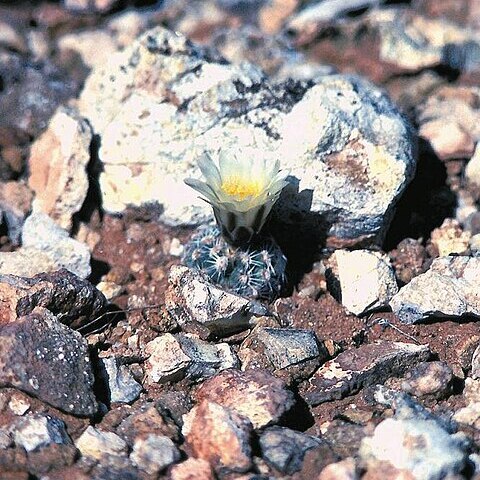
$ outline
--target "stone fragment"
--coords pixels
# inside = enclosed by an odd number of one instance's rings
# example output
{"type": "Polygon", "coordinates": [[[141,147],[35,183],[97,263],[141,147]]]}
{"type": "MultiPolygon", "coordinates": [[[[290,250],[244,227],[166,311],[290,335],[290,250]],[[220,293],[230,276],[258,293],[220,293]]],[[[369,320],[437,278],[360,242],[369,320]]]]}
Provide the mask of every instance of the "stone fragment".
{"type": "Polygon", "coordinates": [[[364,438],[359,453],[368,470],[375,470],[385,463],[408,474],[413,478],[421,480],[433,480],[444,478],[448,475],[460,473],[465,466],[468,456],[466,443],[461,437],[452,435],[435,416],[425,411],[420,405],[404,399],[400,394],[393,402],[395,416],[382,421],[375,429],[373,436],[364,438]]]}
{"type": "Polygon", "coordinates": [[[100,374],[103,378],[108,388],[109,400],[112,403],[117,402],[126,403],[130,403],[137,399],[142,391],[142,386],[134,378],[127,366],[119,364],[119,360],[115,357],[99,358],[100,369],[101,367],[100,374]]]}
{"type": "Polygon", "coordinates": [[[32,145],[29,160],[29,186],[35,193],[35,199],[33,205],[34,211],[44,213],[51,217],[60,227],[70,231],[72,224],[72,216],[80,210],[86,197],[89,184],[87,170],[87,166],[90,160],[90,144],[92,140],[92,132],[88,123],[72,110],[60,108],[52,118],[47,129],[32,145]]]}
{"type": "Polygon", "coordinates": [[[298,471],[302,468],[303,459],[307,451],[316,447],[323,443],[318,438],[283,427],[274,426],[268,428],[260,435],[259,442],[262,455],[266,462],[279,471],[285,474],[290,475],[298,471]]]}
{"type": "Polygon", "coordinates": [[[471,426],[476,429],[480,429],[480,383],[479,379],[465,378],[465,387],[463,393],[463,395],[466,401],[466,406],[457,410],[453,415],[453,419],[460,424],[471,426]]]}
{"type": "Polygon", "coordinates": [[[402,384],[402,390],[417,397],[421,397],[429,395],[439,398],[446,397],[451,390],[453,378],[453,374],[452,370],[446,363],[439,361],[433,361],[435,362],[421,363],[406,373],[404,382],[402,384]]]}
{"type": "Polygon", "coordinates": [[[173,466],[170,471],[171,480],[214,480],[214,475],[209,463],[205,460],[193,458],[188,458],[185,462],[173,466]]]}
{"type": "Polygon", "coordinates": [[[204,399],[184,417],[184,426],[182,432],[189,447],[195,457],[208,461],[219,475],[230,473],[240,473],[247,472],[252,466],[252,453],[250,443],[250,437],[252,429],[251,423],[244,417],[232,410],[204,399]]]}
{"type": "Polygon", "coordinates": [[[468,250],[471,233],[462,229],[458,221],[453,219],[445,219],[441,226],[432,231],[430,241],[433,246],[440,257],[447,256],[451,254],[462,254],[468,250]]]}
{"type": "Polygon", "coordinates": [[[94,379],[88,351],[87,343],[80,334],[59,323],[54,315],[42,307],[36,307],[30,314],[18,318],[15,322],[0,326],[0,386],[17,388],[59,409],[74,415],[93,416],[98,409],[93,390],[94,379]]]}
{"type": "Polygon", "coordinates": [[[77,93],[75,84],[58,68],[54,66],[48,59],[41,62],[32,62],[28,56],[2,50],[0,54],[0,76],[2,80],[2,94],[0,100],[0,110],[3,114],[0,120],[0,128],[13,128],[34,138],[38,136],[47,126],[50,119],[59,105],[63,104],[77,93]]]}
{"type": "Polygon", "coordinates": [[[25,247],[22,247],[12,252],[0,252],[0,269],[1,275],[13,275],[21,277],[32,277],[43,272],[53,272],[61,268],[51,257],[41,249],[25,247]]]}
{"type": "Polygon", "coordinates": [[[391,299],[390,306],[404,324],[414,324],[430,317],[443,318],[457,318],[466,315],[480,316],[480,287],[478,281],[480,273],[480,257],[454,256],[436,258],[427,272],[416,277],[408,284],[401,288],[399,292],[391,299]]]}
{"type": "Polygon", "coordinates": [[[463,158],[471,158],[474,152],[475,144],[480,138],[480,109],[479,105],[480,91],[479,87],[468,87],[444,86],[434,91],[422,104],[417,107],[417,117],[420,125],[419,130],[419,135],[428,141],[439,158],[445,160],[463,158]]]}
{"type": "Polygon", "coordinates": [[[101,460],[106,456],[126,456],[128,449],[126,442],[115,433],[102,431],[89,425],[87,428],[77,440],[75,444],[83,456],[92,458],[97,460],[101,460]]]}
{"type": "Polygon", "coordinates": [[[30,408],[30,403],[24,394],[20,394],[20,392],[16,392],[11,395],[10,400],[8,404],[9,408],[15,415],[20,416],[24,415],[30,408]]]}
{"type": "Polygon", "coordinates": [[[0,324],[5,323],[15,322],[17,318],[31,313],[35,307],[43,307],[55,314],[59,321],[71,327],[77,328],[100,315],[105,311],[107,304],[105,297],[89,282],[78,277],[70,271],[63,269],[52,273],[40,273],[31,278],[26,278],[10,275],[0,275],[0,300],[3,306],[0,316],[0,324]]]}
{"type": "Polygon", "coordinates": [[[256,430],[272,424],[279,420],[281,416],[293,406],[294,400],[293,393],[286,389],[284,382],[262,369],[242,371],[229,369],[205,381],[196,392],[195,396],[198,401],[207,400],[223,406],[248,419],[256,430]]]}
{"type": "Polygon", "coordinates": [[[276,376],[284,378],[288,381],[299,381],[308,377],[323,363],[328,359],[330,355],[324,344],[318,341],[313,331],[288,328],[256,327],[249,336],[245,339],[240,348],[238,354],[242,364],[242,370],[258,368],[265,368],[273,372],[276,376]]]}
{"type": "Polygon", "coordinates": [[[196,381],[205,379],[222,370],[239,366],[238,360],[228,344],[224,343],[211,344],[203,341],[194,335],[188,334],[180,334],[176,336],[167,333],[149,342],[145,349],[146,354],[150,355],[145,364],[146,372],[150,383],[176,381],[185,377],[196,381]]]}
{"type": "Polygon", "coordinates": [[[136,466],[150,475],[156,475],[172,464],[180,460],[180,452],[170,438],[164,436],[151,434],[144,438],[138,439],[133,446],[133,450],[129,457],[136,466]]]}
{"type": "Polygon", "coordinates": [[[13,435],[15,443],[23,447],[28,453],[52,443],[61,444],[67,444],[71,443],[70,437],[68,436],[64,422],[56,418],[47,415],[39,414],[34,414],[22,418],[15,422],[14,426],[13,435]]]}
{"type": "Polygon", "coordinates": [[[426,361],[430,355],[430,351],[427,345],[417,345],[399,342],[379,341],[374,343],[362,345],[358,348],[347,350],[328,362],[317,371],[308,382],[304,396],[305,400],[311,405],[317,405],[324,402],[342,398],[357,392],[362,388],[378,383],[382,383],[390,377],[403,374],[405,370],[418,362],[426,361]]]}
{"type": "Polygon", "coordinates": [[[64,267],[79,276],[85,278],[89,276],[91,272],[90,259],[90,253],[88,247],[84,244],[69,237],[68,232],[60,227],[46,214],[37,212],[30,215],[25,221],[22,232],[22,246],[35,248],[43,251],[50,256],[59,268],[64,267]]]}
{"type": "Polygon", "coordinates": [[[475,185],[480,186],[480,143],[477,143],[475,150],[467,165],[465,169],[465,177],[470,183],[475,185]]]}
{"type": "Polygon", "coordinates": [[[20,181],[0,182],[0,207],[3,212],[4,220],[8,229],[8,235],[11,241],[15,245],[19,245],[23,223],[26,217],[30,211],[33,197],[32,192],[24,182],[20,181]]]}
{"type": "Polygon", "coordinates": [[[424,263],[427,258],[427,254],[424,246],[418,241],[411,238],[403,239],[397,246],[396,249],[389,253],[397,278],[403,284],[407,284],[415,277],[424,271],[423,266],[424,263]]]}
{"type": "Polygon", "coordinates": [[[471,377],[476,380],[480,378],[480,342],[477,347],[475,349],[472,356],[471,361],[471,377]]]}
{"type": "Polygon", "coordinates": [[[206,150],[216,157],[220,148],[227,150],[245,149],[247,153],[273,159],[282,158],[282,166],[291,172],[291,184],[278,204],[278,211],[286,225],[286,231],[292,233],[301,226],[312,229],[324,236],[326,231],[332,245],[379,239],[384,235],[395,203],[413,176],[415,166],[411,128],[390,100],[368,82],[348,76],[323,76],[315,84],[293,82],[272,86],[258,69],[249,64],[228,65],[212,52],[193,45],[182,36],[158,27],[146,32],[123,51],[111,57],[108,64],[95,68],[87,81],[79,102],[80,111],[90,122],[101,139],[100,156],[104,165],[100,178],[104,208],[111,212],[122,212],[126,206],[157,202],[163,205],[162,220],[173,225],[199,224],[211,218],[211,208],[199,200],[194,192],[183,184],[184,178],[191,173],[199,154],[206,150]],[[327,225],[311,218],[328,218],[327,225]],[[309,198],[298,195],[309,191],[309,198]]]}
{"type": "Polygon", "coordinates": [[[357,471],[356,462],[351,456],[341,461],[329,464],[322,470],[317,480],[359,480],[360,477],[357,471]]]}
{"type": "Polygon", "coordinates": [[[398,292],[398,288],[392,267],[388,258],[385,254],[366,250],[347,251],[337,250],[334,255],[338,268],[338,273],[341,291],[341,302],[348,310],[357,316],[388,305],[389,300],[398,292]]]}
{"type": "Polygon", "coordinates": [[[165,295],[166,308],[180,325],[194,322],[206,327],[210,333],[220,337],[241,331],[253,326],[256,318],[268,314],[268,310],[260,303],[248,299],[225,291],[213,285],[202,272],[182,266],[173,266],[170,271],[169,278],[169,287],[165,295]]]}
{"type": "Polygon", "coordinates": [[[63,0],[63,4],[67,10],[71,10],[76,12],[95,13],[104,13],[109,11],[114,8],[119,1],[117,0],[63,0]]]}

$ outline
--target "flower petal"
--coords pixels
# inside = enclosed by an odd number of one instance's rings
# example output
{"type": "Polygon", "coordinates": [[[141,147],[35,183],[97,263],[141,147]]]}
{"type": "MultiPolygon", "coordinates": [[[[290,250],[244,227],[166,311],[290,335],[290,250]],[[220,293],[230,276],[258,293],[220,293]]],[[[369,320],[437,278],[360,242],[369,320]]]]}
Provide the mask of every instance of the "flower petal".
{"type": "Polygon", "coordinates": [[[208,203],[218,203],[219,199],[212,187],[206,183],[196,179],[189,178],[184,180],[185,184],[186,184],[197,191],[203,195],[207,197],[210,202],[208,203]]]}
{"type": "Polygon", "coordinates": [[[220,188],[221,184],[221,180],[220,173],[215,163],[207,153],[203,153],[198,159],[198,164],[201,171],[207,182],[211,184],[216,189],[220,188]]]}

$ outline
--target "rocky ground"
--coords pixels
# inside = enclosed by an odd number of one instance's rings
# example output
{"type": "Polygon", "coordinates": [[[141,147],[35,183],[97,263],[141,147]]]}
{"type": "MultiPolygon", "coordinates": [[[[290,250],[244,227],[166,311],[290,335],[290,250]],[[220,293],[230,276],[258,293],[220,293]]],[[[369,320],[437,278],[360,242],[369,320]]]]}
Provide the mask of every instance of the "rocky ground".
{"type": "Polygon", "coordinates": [[[159,2],[104,0],[67,0],[56,2],[0,2],[0,448],[0,480],[255,479],[292,478],[298,480],[480,479],[480,109],[480,4],[479,0],[411,1],[353,0],[174,0],[159,2]],[[182,252],[197,226],[212,220],[211,210],[182,180],[198,174],[198,152],[246,146],[282,164],[291,174],[266,228],[288,256],[287,284],[280,298],[268,303],[223,292],[199,272],[181,265],[182,252]]]}

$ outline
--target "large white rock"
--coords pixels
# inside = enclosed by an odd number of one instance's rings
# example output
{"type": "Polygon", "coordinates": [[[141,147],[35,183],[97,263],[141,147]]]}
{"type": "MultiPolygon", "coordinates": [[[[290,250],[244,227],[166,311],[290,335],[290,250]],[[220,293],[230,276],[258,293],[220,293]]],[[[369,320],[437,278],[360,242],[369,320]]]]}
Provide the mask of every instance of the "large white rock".
{"type": "Polygon", "coordinates": [[[113,56],[108,64],[95,68],[87,81],[79,102],[80,111],[90,121],[101,140],[99,155],[104,167],[100,179],[104,208],[111,212],[120,212],[128,205],[158,202],[164,206],[162,220],[174,225],[202,223],[211,217],[211,208],[183,183],[185,177],[199,175],[196,159],[205,150],[215,157],[221,149],[244,149],[246,155],[262,155],[273,160],[280,159],[283,167],[290,170],[291,182],[278,206],[279,217],[286,224],[308,224],[320,234],[328,233],[333,244],[353,243],[357,240],[374,240],[382,236],[393,212],[394,205],[412,177],[415,169],[411,128],[386,95],[369,83],[358,78],[334,75],[321,78],[318,83],[292,82],[276,85],[270,84],[261,71],[249,64],[231,65],[191,43],[182,36],[161,28],[155,28],[145,33],[126,50],[113,56]]]}
{"type": "Polygon", "coordinates": [[[393,270],[388,257],[383,253],[365,250],[348,251],[338,250],[334,254],[338,267],[338,272],[341,290],[341,302],[352,313],[359,315],[388,305],[389,300],[398,292],[398,288],[393,270]]]}

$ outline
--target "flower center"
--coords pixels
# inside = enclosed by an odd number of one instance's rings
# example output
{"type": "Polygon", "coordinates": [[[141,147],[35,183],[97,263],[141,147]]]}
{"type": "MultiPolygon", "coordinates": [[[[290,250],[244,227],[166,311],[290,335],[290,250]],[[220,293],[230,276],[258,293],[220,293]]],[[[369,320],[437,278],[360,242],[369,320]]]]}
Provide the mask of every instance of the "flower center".
{"type": "Polygon", "coordinates": [[[261,182],[257,180],[251,180],[243,178],[235,177],[231,177],[223,181],[221,188],[223,192],[230,196],[235,197],[239,200],[243,200],[248,197],[255,197],[259,195],[263,190],[261,182]]]}

